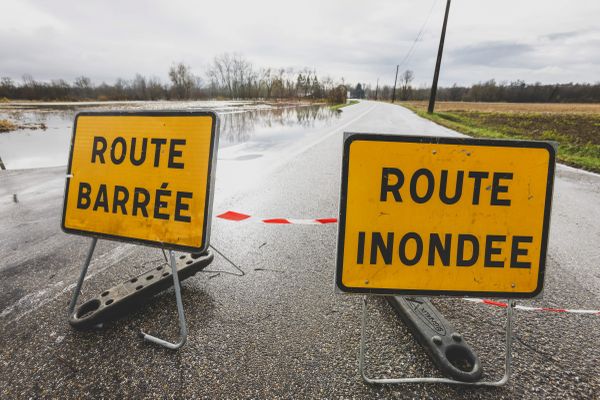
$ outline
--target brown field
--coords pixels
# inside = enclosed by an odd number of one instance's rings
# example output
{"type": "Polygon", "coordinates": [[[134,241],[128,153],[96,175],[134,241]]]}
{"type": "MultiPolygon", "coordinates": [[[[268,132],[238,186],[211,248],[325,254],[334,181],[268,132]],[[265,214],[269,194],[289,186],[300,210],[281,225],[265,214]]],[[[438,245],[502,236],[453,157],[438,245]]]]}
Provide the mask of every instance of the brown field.
{"type": "MultiPolygon", "coordinates": [[[[600,103],[497,103],[475,102],[446,102],[438,101],[435,107],[435,112],[452,111],[469,111],[492,112],[515,112],[538,113],[600,113],[600,103]]],[[[407,104],[419,109],[426,110],[429,102],[421,101],[408,101],[407,104]]]]}

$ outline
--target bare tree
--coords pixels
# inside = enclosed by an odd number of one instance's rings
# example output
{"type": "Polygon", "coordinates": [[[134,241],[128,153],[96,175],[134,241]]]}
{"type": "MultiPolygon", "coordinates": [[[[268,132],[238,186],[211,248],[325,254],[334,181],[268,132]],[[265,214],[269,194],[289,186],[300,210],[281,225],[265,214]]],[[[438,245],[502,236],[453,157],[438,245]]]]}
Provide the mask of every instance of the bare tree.
{"type": "Polygon", "coordinates": [[[242,56],[238,54],[233,54],[225,53],[215,57],[207,69],[207,73],[212,91],[220,95],[224,95],[231,98],[247,98],[259,96],[261,86],[265,86],[269,97],[273,86],[273,82],[270,69],[257,72],[251,63],[242,56]]]}
{"type": "Polygon", "coordinates": [[[265,89],[265,98],[270,99],[271,97],[273,87],[275,79],[275,77],[272,72],[271,68],[262,68],[259,73],[260,78],[259,79],[259,83],[260,87],[265,89]]]}
{"type": "Polygon", "coordinates": [[[193,90],[197,83],[197,78],[192,73],[190,67],[181,62],[172,66],[169,71],[169,77],[173,85],[172,90],[176,98],[181,99],[187,99],[191,97],[192,90],[193,90]]]}
{"type": "Polygon", "coordinates": [[[8,77],[2,77],[0,80],[0,98],[14,98],[17,92],[17,87],[14,82],[12,78],[8,77]]]}
{"type": "Polygon", "coordinates": [[[147,98],[147,85],[146,78],[137,73],[133,80],[131,87],[134,97],[138,100],[142,100],[147,98]]]}
{"type": "Polygon", "coordinates": [[[233,72],[233,61],[231,57],[228,53],[215,56],[211,64],[207,70],[207,74],[212,85],[220,95],[222,91],[226,91],[228,96],[232,98],[234,97],[234,90],[233,83],[234,79],[233,72]]]}
{"type": "Polygon", "coordinates": [[[159,78],[155,77],[152,77],[147,80],[147,99],[152,100],[164,99],[167,91],[165,87],[161,82],[159,78]]]}
{"type": "Polygon", "coordinates": [[[401,91],[401,99],[403,100],[407,100],[411,97],[410,96],[412,90],[411,83],[412,82],[414,78],[414,74],[412,70],[405,70],[401,77],[400,87],[401,91]]]}

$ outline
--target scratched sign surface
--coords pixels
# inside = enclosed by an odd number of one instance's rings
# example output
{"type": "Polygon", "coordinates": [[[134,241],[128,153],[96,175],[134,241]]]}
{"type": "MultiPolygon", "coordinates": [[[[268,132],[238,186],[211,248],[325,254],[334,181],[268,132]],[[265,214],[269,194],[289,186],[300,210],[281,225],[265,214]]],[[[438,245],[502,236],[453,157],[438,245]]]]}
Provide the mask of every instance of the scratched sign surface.
{"type": "Polygon", "coordinates": [[[470,295],[500,297],[532,297],[542,292],[555,161],[555,149],[547,142],[485,140],[405,136],[346,134],[344,148],[336,284],[340,291],[379,294],[470,295]]]}
{"type": "Polygon", "coordinates": [[[186,251],[200,252],[208,248],[215,151],[218,138],[218,125],[216,114],[203,112],[142,112],[138,113],[81,113],[76,116],[73,132],[64,202],[62,226],[66,232],[141,243],[186,251]]]}

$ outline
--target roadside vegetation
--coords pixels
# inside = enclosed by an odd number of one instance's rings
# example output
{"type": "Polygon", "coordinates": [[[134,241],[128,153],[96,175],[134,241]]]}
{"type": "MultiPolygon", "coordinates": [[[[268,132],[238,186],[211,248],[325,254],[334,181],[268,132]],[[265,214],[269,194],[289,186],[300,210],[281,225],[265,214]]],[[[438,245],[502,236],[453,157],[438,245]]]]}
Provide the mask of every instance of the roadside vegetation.
{"type": "Polygon", "coordinates": [[[360,101],[357,100],[350,100],[345,103],[336,104],[331,106],[330,107],[331,110],[336,111],[348,106],[356,104],[360,101]]]}
{"type": "MultiPolygon", "coordinates": [[[[456,84],[448,87],[439,87],[436,94],[437,101],[462,102],[551,103],[600,103],[600,82],[595,84],[583,83],[550,84],[532,83],[527,83],[521,80],[499,83],[492,79],[487,81],[474,84],[470,86],[460,86],[456,84]]],[[[430,87],[413,87],[412,83],[415,76],[412,70],[406,70],[398,75],[398,80],[395,90],[392,84],[379,84],[373,85],[362,83],[358,83],[350,89],[351,97],[365,99],[389,101],[393,99],[404,101],[428,101],[430,94],[430,87]]]]}
{"type": "Polygon", "coordinates": [[[217,99],[221,100],[248,99],[270,100],[275,99],[311,101],[326,101],[331,104],[345,102],[348,89],[342,79],[338,81],[326,76],[319,76],[315,70],[310,68],[295,69],[291,68],[258,68],[241,55],[225,53],[214,57],[210,64],[194,70],[183,62],[175,63],[169,68],[168,75],[169,81],[165,82],[157,77],[147,77],[137,73],[132,80],[118,78],[114,83],[105,83],[95,84],[89,77],[79,76],[72,83],[62,79],[41,82],[30,75],[24,75],[20,83],[8,77],[0,77],[0,99],[56,101],[157,100],[190,100],[217,99]]]}
{"type": "MultiPolygon", "coordinates": [[[[244,57],[238,54],[223,53],[214,57],[208,65],[191,67],[183,62],[173,63],[166,74],[168,82],[156,76],[144,76],[138,73],[131,79],[117,79],[112,83],[96,83],[83,74],[70,82],[64,79],[41,81],[28,74],[24,74],[20,82],[10,77],[0,77],[0,102],[17,100],[54,101],[194,100],[210,99],[223,100],[239,99],[268,101],[277,100],[325,101],[331,104],[344,103],[336,100],[343,94],[344,99],[349,92],[351,98],[390,101],[424,101],[429,98],[430,88],[425,86],[413,87],[414,72],[408,69],[398,75],[396,84],[377,81],[376,85],[359,82],[352,84],[345,82],[344,78],[336,79],[318,74],[314,68],[257,67],[244,57]]],[[[469,86],[453,85],[449,87],[438,87],[437,96],[438,101],[471,102],[548,103],[600,103],[600,84],[578,83],[555,84],[527,83],[521,80],[498,83],[492,79],[469,86]]]]}
{"type": "Polygon", "coordinates": [[[439,124],[474,137],[527,139],[532,140],[546,140],[558,142],[558,159],[566,164],[600,173],[600,104],[537,104],[437,102],[435,114],[427,114],[427,102],[413,102],[400,103],[420,115],[439,124]]]}
{"type": "Polygon", "coordinates": [[[11,131],[17,129],[17,125],[8,120],[2,119],[0,119],[0,132],[6,132],[11,131]]]}
{"type": "Polygon", "coordinates": [[[45,131],[47,128],[46,124],[42,122],[15,123],[9,120],[4,119],[0,119],[0,133],[26,129],[36,130],[40,129],[45,131]]]}

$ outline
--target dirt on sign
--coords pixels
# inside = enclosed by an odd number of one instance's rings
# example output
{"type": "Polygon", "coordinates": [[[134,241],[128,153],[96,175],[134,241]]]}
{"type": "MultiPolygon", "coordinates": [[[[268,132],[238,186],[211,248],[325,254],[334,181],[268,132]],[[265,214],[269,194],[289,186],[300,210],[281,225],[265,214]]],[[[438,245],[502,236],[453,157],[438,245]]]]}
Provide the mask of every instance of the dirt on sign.
{"type": "Polygon", "coordinates": [[[555,158],[554,148],[546,142],[512,141],[351,134],[345,139],[338,244],[337,286],[341,291],[372,294],[478,295],[512,297],[532,297],[542,292],[555,158]]]}
{"type": "Polygon", "coordinates": [[[71,146],[62,225],[66,232],[130,241],[186,251],[200,252],[206,250],[208,244],[215,152],[217,141],[217,118],[214,113],[196,112],[144,112],[140,113],[79,113],[76,118],[71,146]]]}

